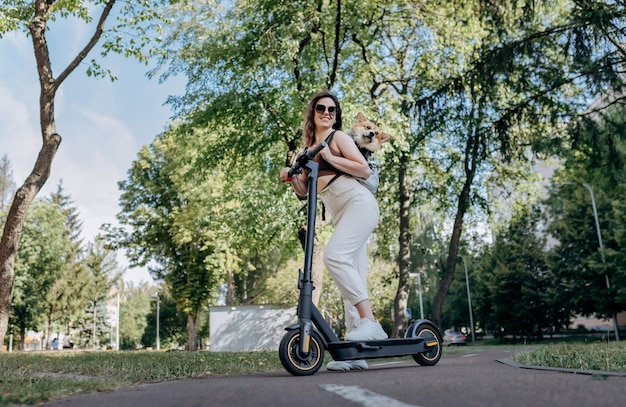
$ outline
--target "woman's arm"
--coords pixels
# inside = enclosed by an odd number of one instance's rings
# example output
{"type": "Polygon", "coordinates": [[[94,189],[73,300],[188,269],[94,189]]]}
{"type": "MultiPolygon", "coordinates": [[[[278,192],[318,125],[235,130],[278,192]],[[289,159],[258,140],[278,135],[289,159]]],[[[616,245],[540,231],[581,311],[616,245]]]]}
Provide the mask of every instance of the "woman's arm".
{"type": "Polygon", "coordinates": [[[323,149],[320,153],[323,159],[335,168],[341,171],[356,177],[367,178],[370,176],[370,169],[366,160],[358,149],[352,138],[342,131],[337,131],[334,136],[329,146],[323,149]]]}
{"type": "Polygon", "coordinates": [[[290,178],[288,176],[289,171],[291,167],[285,167],[281,170],[280,177],[283,182],[290,182],[294,191],[297,195],[302,197],[308,195],[308,176],[305,172],[297,174],[290,178]]]}

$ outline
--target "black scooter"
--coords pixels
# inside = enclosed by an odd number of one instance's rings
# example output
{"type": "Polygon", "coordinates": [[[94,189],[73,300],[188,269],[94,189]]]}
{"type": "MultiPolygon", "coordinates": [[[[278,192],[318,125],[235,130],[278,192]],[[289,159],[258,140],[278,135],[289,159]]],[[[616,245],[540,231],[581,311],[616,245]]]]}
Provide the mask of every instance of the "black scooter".
{"type": "Polygon", "coordinates": [[[307,224],[305,246],[304,270],[300,270],[298,286],[300,293],[297,311],[298,322],[285,328],[287,332],[282,338],[279,348],[279,357],[284,368],[291,374],[295,376],[313,375],[322,367],[326,350],[328,350],[334,360],[338,361],[394,357],[410,355],[421,366],[434,366],[440,360],[442,353],[442,338],[440,332],[432,322],[422,319],[411,321],[403,338],[366,341],[340,341],[312,301],[312,292],[314,288],[312,280],[312,263],[317,203],[318,163],[312,159],[327,145],[324,141],[318,145],[304,152],[290,169],[289,176],[300,174],[304,169],[308,169],[307,224]]]}

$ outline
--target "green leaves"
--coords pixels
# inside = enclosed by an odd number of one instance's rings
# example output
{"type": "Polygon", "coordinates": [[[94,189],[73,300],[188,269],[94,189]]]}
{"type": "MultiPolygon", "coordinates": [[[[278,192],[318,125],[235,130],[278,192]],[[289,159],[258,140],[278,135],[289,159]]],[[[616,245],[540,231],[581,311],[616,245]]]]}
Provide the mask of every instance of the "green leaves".
{"type": "Polygon", "coordinates": [[[58,205],[42,200],[37,200],[27,218],[20,244],[20,249],[16,258],[15,269],[16,274],[13,299],[10,316],[13,323],[22,330],[44,328],[43,324],[49,304],[48,294],[52,289],[56,279],[60,278],[71,249],[70,241],[65,228],[65,217],[58,205]]]}
{"type": "MultiPolygon", "coordinates": [[[[465,220],[471,228],[493,219],[504,220],[538,196],[530,184],[536,180],[529,174],[535,155],[560,154],[562,121],[570,119],[593,89],[615,83],[618,50],[609,44],[622,36],[620,29],[606,31],[607,23],[621,21],[624,9],[565,1],[540,1],[470,2],[458,1],[414,2],[350,1],[338,3],[283,2],[264,0],[251,2],[216,2],[173,5],[171,25],[152,28],[166,39],[159,55],[164,77],[183,73],[188,79],[186,94],[170,99],[179,116],[177,125],[154,143],[154,150],[138,159],[124,198],[128,205],[121,215],[153,242],[163,238],[180,245],[195,242],[208,252],[207,265],[233,270],[243,287],[240,300],[247,300],[262,290],[265,273],[283,262],[295,247],[288,233],[297,221],[297,203],[277,182],[277,172],[299,148],[302,111],[309,96],[321,87],[330,87],[341,96],[346,127],[357,110],[380,120],[395,139],[381,156],[385,184],[379,198],[383,220],[377,233],[383,247],[408,234],[410,211],[398,223],[398,208],[432,207],[446,223],[456,218],[448,256],[454,259],[465,220]],[[495,217],[494,191],[524,197],[495,217]]],[[[166,265],[171,252],[146,250],[138,233],[131,236],[139,242],[129,246],[142,261],[153,255],[166,265]]],[[[522,256],[510,267],[521,268],[526,257],[522,256]]],[[[138,38],[128,44],[135,48],[143,45],[138,38]]]]}
{"type": "MultiPolygon", "coordinates": [[[[571,147],[566,152],[563,167],[557,173],[558,180],[562,182],[553,188],[550,195],[550,216],[554,219],[550,226],[550,232],[558,242],[550,252],[552,265],[560,280],[570,290],[571,307],[584,315],[595,313],[612,316],[612,312],[626,309],[626,299],[623,288],[626,281],[626,271],[623,266],[624,253],[626,245],[622,231],[623,227],[624,161],[624,148],[626,137],[622,107],[614,106],[599,112],[591,109],[591,115],[570,126],[571,147]],[[595,223],[591,193],[580,183],[587,182],[594,195],[599,224],[595,223]],[[604,248],[601,254],[597,230],[599,226],[604,248]],[[607,289],[607,277],[611,286],[607,289]]],[[[598,100],[595,105],[599,108],[610,101],[598,100]]]]}
{"type": "Polygon", "coordinates": [[[34,14],[34,1],[18,0],[13,1],[5,1],[0,6],[0,40],[6,32],[21,30],[26,31],[28,23],[34,14]]]}
{"type": "Polygon", "coordinates": [[[567,323],[572,309],[565,306],[564,300],[567,295],[562,291],[555,293],[559,288],[555,283],[554,272],[548,267],[544,251],[545,239],[540,233],[540,213],[536,207],[515,213],[508,228],[497,234],[494,245],[482,259],[481,291],[475,290],[478,308],[483,326],[500,334],[518,336],[541,335],[542,329],[561,326],[567,323]]]}

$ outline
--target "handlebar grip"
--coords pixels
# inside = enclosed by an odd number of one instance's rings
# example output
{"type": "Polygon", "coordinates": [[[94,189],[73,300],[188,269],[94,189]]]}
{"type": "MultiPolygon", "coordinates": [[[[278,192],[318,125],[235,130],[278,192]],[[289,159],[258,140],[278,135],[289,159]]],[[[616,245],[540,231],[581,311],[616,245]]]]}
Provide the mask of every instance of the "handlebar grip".
{"type": "Polygon", "coordinates": [[[322,142],[318,144],[318,145],[307,151],[306,156],[307,154],[308,159],[313,159],[321,150],[327,146],[327,145],[326,141],[322,141],[322,142]]]}
{"type": "Polygon", "coordinates": [[[322,142],[312,148],[308,150],[303,154],[297,158],[296,162],[290,169],[287,176],[291,177],[295,174],[300,173],[302,169],[307,162],[315,157],[321,150],[327,146],[326,140],[322,142]]]}

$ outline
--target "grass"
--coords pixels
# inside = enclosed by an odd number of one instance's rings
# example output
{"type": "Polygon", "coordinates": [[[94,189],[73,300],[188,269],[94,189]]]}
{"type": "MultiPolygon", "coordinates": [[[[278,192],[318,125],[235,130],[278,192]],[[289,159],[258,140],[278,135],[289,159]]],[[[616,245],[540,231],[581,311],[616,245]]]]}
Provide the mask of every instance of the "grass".
{"type": "MultiPolygon", "coordinates": [[[[282,370],[277,351],[249,352],[211,352],[207,351],[191,352],[174,351],[168,352],[118,352],[65,351],[61,352],[17,352],[0,354],[0,406],[19,404],[33,405],[47,401],[81,394],[126,388],[142,384],[175,380],[282,370]]],[[[512,359],[518,363],[526,365],[618,372],[626,372],[626,342],[608,342],[601,340],[575,339],[543,341],[539,344],[517,343],[502,344],[498,341],[482,340],[464,347],[445,347],[444,356],[453,354],[474,352],[480,349],[489,349],[505,347],[516,352],[512,359]]]]}
{"type": "Polygon", "coordinates": [[[125,388],[141,384],[183,379],[209,377],[219,375],[242,374],[283,369],[276,351],[255,352],[94,352],[70,351],[72,352],[41,352],[35,353],[25,352],[0,354],[0,406],[15,404],[35,404],[49,400],[87,393],[125,388]]]}
{"type": "MultiPolygon", "coordinates": [[[[477,341],[477,344],[468,346],[467,351],[474,351],[481,348],[490,348],[506,346],[515,352],[511,359],[522,365],[597,371],[626,373],[626,342],[608,342],[606,336],[578,335],[571,335],[566,337],[554,338],[546,338],[540,341],[528,341],[522,340],[503,342],[499,340],[485,340],[477,341]]],[[[465,346],[453,350],[446,348],[443,354],[466,353],[465,346]]]]}
{"type": "Polygon", "coordinates": [[[614,342],[609,343],[605,342],[597,342],[589,344],[577,343],[566,343],[539,347],[533,351],[517,353],[512,359],[516,362],[524,365],[575,369],[579,370],[596,371],[619,372],[626,373],[626,344],[623,342],[618,343],[614,342]]]}

